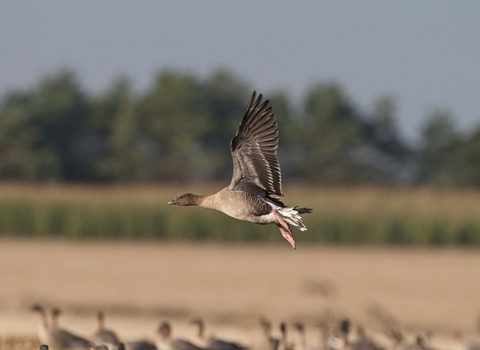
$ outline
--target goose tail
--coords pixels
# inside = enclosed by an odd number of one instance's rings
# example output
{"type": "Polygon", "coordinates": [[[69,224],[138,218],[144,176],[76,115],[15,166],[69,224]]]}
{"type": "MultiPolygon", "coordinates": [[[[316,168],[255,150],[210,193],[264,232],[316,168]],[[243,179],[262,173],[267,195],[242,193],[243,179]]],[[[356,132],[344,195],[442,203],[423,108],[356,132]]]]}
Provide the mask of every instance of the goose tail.
{"type": "Polygon", "coordinates": [[[279,213],[286,222],[301,231],[306,231],[307,229],[303,222],[301,217],[300,214],[307,214],[312,212],[312,209],[308,208],[299,208],[297,206],[293,207],[286,207],[278,209],[279,213]]]}

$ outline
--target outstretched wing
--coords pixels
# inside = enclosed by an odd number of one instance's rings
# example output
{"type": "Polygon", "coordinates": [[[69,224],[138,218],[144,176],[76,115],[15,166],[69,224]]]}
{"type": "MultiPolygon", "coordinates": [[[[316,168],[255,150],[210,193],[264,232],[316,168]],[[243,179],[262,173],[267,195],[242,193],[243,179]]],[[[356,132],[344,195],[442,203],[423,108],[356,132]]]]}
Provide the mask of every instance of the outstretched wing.
{"type": "Polygon", "coordinates": [[[278,129],[272,107],[268,106],[269,102],[268,100],[262,103],[262,97],[261,93],[256,99],[256,92],[254,91],[248,105],[244,116],[237,130],[236,135],[231,142],[231,151],[234,167],[232,180],[229,189],[234,190],[239,190],[255,194],[262,195],[274,194],[283,196],[281,185],[281,172],[277,156],[278,140],[278,129]]]}

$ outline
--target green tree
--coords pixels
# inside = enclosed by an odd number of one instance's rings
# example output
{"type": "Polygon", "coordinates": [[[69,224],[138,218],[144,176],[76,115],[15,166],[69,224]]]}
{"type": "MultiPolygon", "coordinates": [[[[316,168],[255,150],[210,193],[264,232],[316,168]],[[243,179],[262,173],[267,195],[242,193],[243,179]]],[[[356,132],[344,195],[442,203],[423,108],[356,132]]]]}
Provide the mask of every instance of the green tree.
{"type": "Polygon", "coordinates": [[[300,162],[297,175],[312,180],[316,180],[324,182],[355,182],[360,170],[352,152],[362,142],[361,124],[352,104],[338,85],[334,84],[318,84],[308,90],[305,102],[305,114],[303,118],[304,150],[300,162]]]}
{"type": "Polygon", "coordinates": [[[125,181],[133,181],[152,180],[143,170],[154,159],[149,147],[141,147],[151,143],[154,150],[155,146],[140,130],[140,122],[138,117],[136,100],[133,95],[130,81],[124,76],[115,81],[111,88],[104,94],[92,102],[92,122],[102,136],[105,146],[102,156],[97,159],[97,170],[100,179],[105,179],[125,181]]]}
{"type": "Polygon", "coordinates": [[[202,146],[205,156],[202,162],[206,165],[202,170],[202,178],[227,181],[231,178],[233,166],[229,148],[231,140],[235,133],[239,123],[245,112],[246,106],[252,92],[248,88],[246,83],[229,71],[224,69],[213,71],[202,84],[203,93],[206,108],[207,122],[208,127],[205,132],[202,138],[202,146]]]}
{"type": "Polygon", "coordinates": [[[396,119],[396,102],[393,97],[385,95],[378,98],[374,101],[374,108],[373,113],[362,119],[364,137],[369,149],[369,161],[372,170],[370,176],[371,182],[386,183],[392,183],[400,181],[410,181],[414,178],[415,159],[412,151],[403,139],[399,130],[396,119]]]}
{"type": "Polygon", "coordinates": [[[0,178],[5,179],[17,179],[29,181],[61,179],[61,163],[59,158],[52,147],[42,146],[39,145],[42,137],[42,130],[32,123],[31,102],[33,98],[32,93],[28,92],[12,92],[5,97],[1,104],[0,111],[0,178]]]}
{"type": "Polygon", "coordinates": [[[290,97],[286,91],[281,90],[278,90],[268,93],[268,96],[274,109],[279,131],[279,142],[278,155],[283,177],[285,178],[296,174],[295,170],[299,160],[302,156],[304,139],[300,117],[293,109],[290,97]]]}
{"type": "Polygon", "coordinates": [[[458,145],[455,154],[451,157],[452,159],[450,163],[450,171],[456,175],[457,183],[463,185],[467,185],[480,186],[480,127],[477,127],[465,140],[458,145]]]}
{"type": "Polygon", "coordinates": [[[205,101],[204,101],[200,83],[196,77],[188,73],[167,70],[160,73],[157,77],[154,84],[145,97],[139,104],[139,117],[141,121],[141,130],[147,139],[152,141],[150,153],[153,159],[145,170],[145,177],[151,180],[184,180],[197,178],[200,172],[202,155],[201,140],[208,126],[207,121],[205,101]]]}
{"type": "Polygon", "coordinates": [[[0,115],[1,130],[0,141],[2,149],[1,172],[3,177],[17,177],[30,180],[91,180],[93,176],[91,157],[93,151],[87,122],[88,108],[87,101],[73,73],[68,70],[62,70],[41,80],[39,84],[30,91],[11,93],[2,104],[0,115]]]}
{"type": "Polygon", "coordinates": [[[422,128],[422,147],[420,151],[418,166],[418,180],[422,183],[426,183],[436,185],[454,185],[459,183],[459,172],[455,165],[458,161],[458,151],[461,140],[455,129],[451,113],[449,111],[436,108],[431,111],[427,118],[425,123],[422,128]]]}

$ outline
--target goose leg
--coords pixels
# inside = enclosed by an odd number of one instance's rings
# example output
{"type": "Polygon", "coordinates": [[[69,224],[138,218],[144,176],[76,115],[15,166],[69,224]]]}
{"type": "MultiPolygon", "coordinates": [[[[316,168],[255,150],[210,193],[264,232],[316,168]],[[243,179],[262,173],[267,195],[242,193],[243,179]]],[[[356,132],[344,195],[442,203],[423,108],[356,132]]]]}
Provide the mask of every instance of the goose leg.
{"type": "Polygon", "coordinates": [[[291,233],[286,230],[285,229],[281,224],[276,224],[276,225],[279,229],[282,234],[282,235],[291,245],[294,249],[296,249],[295,242],[291,234],[291,233]]]}
{"type": "Polygon", "coordinates": [[[282,235],[291,245],[295,250],[296,248],[295,241],[294,241],[292,233],[287,222],[285,222],[281,216],[277,211],[278,210],[272,210],[272,213],[275,215],[279,222],[276,225],[279,229],[282,234],[282,235]]]}

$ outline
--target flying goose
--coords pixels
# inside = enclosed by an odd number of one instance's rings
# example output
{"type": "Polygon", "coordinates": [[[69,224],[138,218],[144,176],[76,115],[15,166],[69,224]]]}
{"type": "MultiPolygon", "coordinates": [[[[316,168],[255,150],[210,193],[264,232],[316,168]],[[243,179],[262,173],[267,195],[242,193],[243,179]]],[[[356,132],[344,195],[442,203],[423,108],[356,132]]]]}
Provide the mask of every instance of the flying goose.
{"type": "Polygon", "coordinates": [[[312,213],[310,208],[287,207],[277,198],[269,195],[283,196],[281,184],[281,171],[277,156],[279,134],[275,116],[268,100],[262,103],[262,97],[261,93],[257,99],[255,90],[252,95],[243,118],[230,145],[234,168],[231,182],[229,186],[212,195],[199,195],[188,193],[183,194],[168,202],[169,205],[192,206],[199,206],[220,211],[234,218],[258,224],[276,224],[285,239],[295,248],[295,244],[290,226],[291,225],[302,231],[306,230],[300,214],[312,213]]]}
{"type": "Polygon", "coordinates": [[[202,318],[196,317],[189,321],[192,324],[198,326],[198,336],[199,340],[206,343],[206,348],[210,350],[246,350],[247,348],[237,343],[220,339],[210,336],[209,338],[205,337],[205,324],[202,318]]]}
{"type": "Polygon", "coordinates": [[[120,346],[121,342],[119,338],[115,332],[111,330],[105,329],[105,319],[104,314],[101,310],[97,312],[98,325],[98,329],[93,335],[92,339],[95,345],[106,345],[109,350],[118,350],[120,346]]]}

